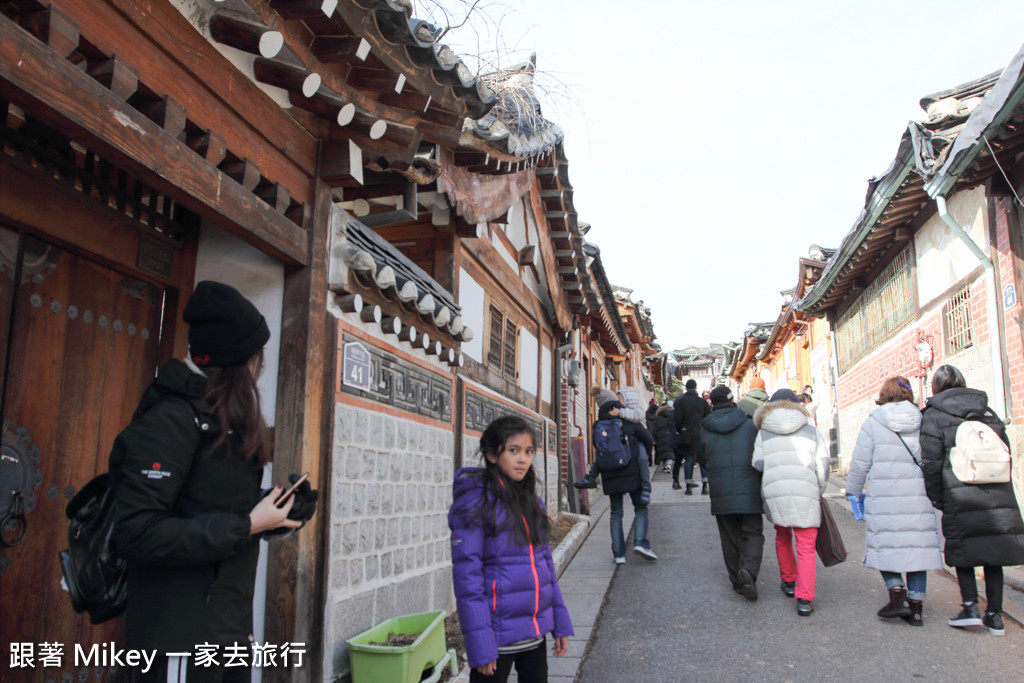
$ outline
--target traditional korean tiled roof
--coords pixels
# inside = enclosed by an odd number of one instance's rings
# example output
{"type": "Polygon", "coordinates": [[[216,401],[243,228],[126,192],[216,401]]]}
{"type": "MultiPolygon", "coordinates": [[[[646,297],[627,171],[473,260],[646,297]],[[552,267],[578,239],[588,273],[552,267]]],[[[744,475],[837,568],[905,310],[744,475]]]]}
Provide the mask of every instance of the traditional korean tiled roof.
{"type": "Polygon", "coordinates": [[[530,158],[549,153],[564,139],[563,131],[558,125],[544,118],[535,91],[536,57],[534,53],[529,60],[506,69],[482,75],[481,79],[497,97],[497,102],[487,115],[474,120],[467,120],[463,125],[477,137],[499,151],[518,158],[530,158]]]}
{"type": "Polygon", "coordinates": [[[462,322],[461,309],[454,301],[452,295],[396,248],[353,217],[345,228],[346,241],[343,258],[347,266],[356,273],[364,285],[377,288],[388,297],[398,301],[408,310],[418,313],[421,319],[430,326],[463,341],[470,341],[475,333],[462,322]]]}
{"type": "Polygon", "coordinates": [[[583,290],[587,299],[589,311],[600,316],[618,352],[624,354],[632,348],[627,332],[615,304],[614,294],[610,283],[604,270],[598,246],[594,244],[584,243],[583,251],[588,260],[587,269],[593,275],[583,281],[583,290]]]}
{"type": "Polygon", "coordinates": [[[998,156],[1008,163],[1024,144],[1024,116],[1018,104],[1024,96],[1023,49],[1003,71],[924,98],[920,101],[927,114],[924,121],[910,123],[902,138],[895,158],[884,174],[869,181],[863,209],[838,250],[829,260],[819,280],[797,304],[797,310],[819,316],[834,308],[850,295],[867,286],[865,276],[887,263],[907,244],[922,212],[934,211],[932,198],[946,194],[957,184],[966,187],[980,182],[998,170],[998,156]]]}

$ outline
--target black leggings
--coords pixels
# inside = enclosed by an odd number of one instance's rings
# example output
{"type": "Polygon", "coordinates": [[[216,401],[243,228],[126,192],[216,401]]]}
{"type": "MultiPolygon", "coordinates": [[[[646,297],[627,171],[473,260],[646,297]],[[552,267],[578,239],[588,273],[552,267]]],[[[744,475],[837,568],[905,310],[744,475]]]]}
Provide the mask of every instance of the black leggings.
{"type": "Polygon", "coordinates": [[[486,676],[472,668],[470,675],[470,683],[506,683],[514,662],[518,678],[521,683],[546,683],[548,674],[546,644],[546,637],[535,648],[512,654],[502,654],[498,656],[496,669],[494,675],[486,676]]]}
{"type": "MultiPolygon", "coordinates": [[[[1003,567],[983,565],[987,601],[986,612],[997,612],[1001,611],[1003,599],[1003,567]]],[[[978,601],[978,591],[974,567],[956,567],[956,571],[962,599],[964,603],[978,601]]]]}

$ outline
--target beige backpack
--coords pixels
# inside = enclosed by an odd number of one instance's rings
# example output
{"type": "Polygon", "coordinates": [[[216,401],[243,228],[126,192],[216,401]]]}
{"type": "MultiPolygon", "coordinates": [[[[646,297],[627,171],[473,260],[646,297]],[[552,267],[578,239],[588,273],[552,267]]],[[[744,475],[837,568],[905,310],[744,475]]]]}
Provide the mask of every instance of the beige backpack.
{"type": "Polygon", "coordinates": [[[966,420],[957,427],[954,446],[950,450],[950,461],[953,473],[961,482],[968,484],[982,484],[1005,483],[1010,481],[1011,458],[1009,448],[996,432],[988,424],[975,420],[966,420]]]}

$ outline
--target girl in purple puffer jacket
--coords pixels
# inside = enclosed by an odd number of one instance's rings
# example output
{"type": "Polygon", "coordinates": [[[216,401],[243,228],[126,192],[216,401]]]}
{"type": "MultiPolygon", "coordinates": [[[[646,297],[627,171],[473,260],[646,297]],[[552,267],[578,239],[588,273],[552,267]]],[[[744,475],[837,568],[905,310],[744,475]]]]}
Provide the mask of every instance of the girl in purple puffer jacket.
{"type": "Polygon", "coordinates": [[[543,504],[536,494],[536,478],[532,465],[535,448],[534,431],[522,417],[506,416],[494,420],[484,432],[479,443],[485,467],[460,469],[455,476],[452,506],[449,513],[454,590],[473,683],[505,682],[514,663],[520,681],[526,683],[547,681],[546,634],[551,632],[555,640],[553,655],[560,657],[567,651],[569,637],[574,631],[557,580],[548,537],[550,523],[543,504]]]}

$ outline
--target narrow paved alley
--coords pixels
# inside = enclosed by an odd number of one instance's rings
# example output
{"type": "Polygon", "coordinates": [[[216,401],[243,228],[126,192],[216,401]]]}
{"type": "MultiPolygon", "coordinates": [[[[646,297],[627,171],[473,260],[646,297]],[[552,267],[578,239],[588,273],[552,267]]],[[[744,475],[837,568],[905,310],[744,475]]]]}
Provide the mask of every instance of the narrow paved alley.
{"type": "MultiPolygon", "coordinates": [[[[782,595],[774,549],[774,530],[766,523],[764,560],[758,582],[759,599],[753,603],[732,592],[721,556],[718,534],[706,496],[687,496],[672,490],[670,476],[659,472],[654,479],[650,539],[661,560],[650,564],[633,554],[616,570],[575,680],[589,683],[608,681],[841,681],[898,680],[958,681],[1019,679],[1024,648],[1024,628],[1007,617],[1005,637],[993,637],[984,628],[953,629],[944,622],[959,610],[959,595],[954,578],[944,572],[930,572],[923,628],[915,629],[900,620],[884,621],[874,615],[885,600],[885,589],[877,573],[860,565],[864,545],[863,528],[848,512],[837,486],[830,482],[828,493],[850,555],[845,563],[828,569],[818,566],[816,610],[808,619],[796,615],[794,600],[782,595]]],[[[607,514],[592,532],[597,537],[607,536],[607,514]]],[[[1007,604],[1014,591],[1007,586],[1007,604]]]]}

